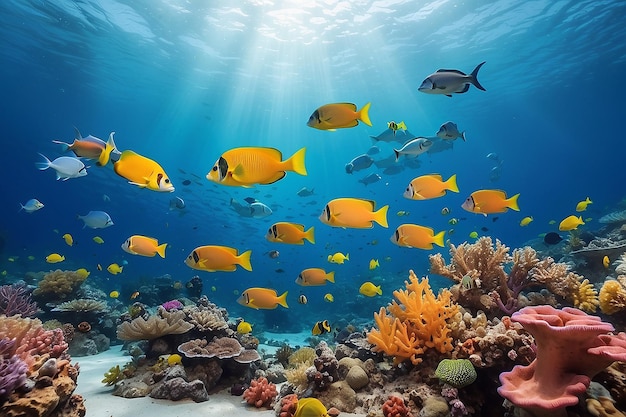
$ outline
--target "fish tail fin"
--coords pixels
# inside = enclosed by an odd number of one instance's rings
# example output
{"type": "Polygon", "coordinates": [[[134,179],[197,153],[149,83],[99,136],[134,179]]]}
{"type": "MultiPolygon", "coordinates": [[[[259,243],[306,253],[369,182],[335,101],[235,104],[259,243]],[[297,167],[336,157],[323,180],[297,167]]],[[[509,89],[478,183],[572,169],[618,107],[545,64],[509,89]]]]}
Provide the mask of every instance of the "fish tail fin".
{"type": "Polygon", "coordinates": [[[403,131],[407,130],[407,127],[404,121],[401,121],[398,125],[398,129],[403,131]]]}
{"type": "Polygon", "coordinates": [[[378,211],[374,212],[374,219],[372,219],[383,227],[388,228],[387,214],[389,206],[385,205],[380,209],[378,211]]]}
{"type": "Polygon", "coordinates": [[[97,162],[98,167],[99,166],[104,166],[109,162],[111,154],[116,147],[113,138],[115,132],[111,132],[109,136],[109,138],[105,146],[105,149],[101,152],[97,162]]]}
{"type": "Polygon", "coordinates": [[[393,149],[395,156],[396,163],[399,159],[400,155],[400,151],[395,149],[393,149]]]}
{"type": "Polygon", "coordinates": [[[68,152],[70,145],[70,144],[60,141],[56,140],[52,140],[52,143],[56,144],[61,145],[62,149],[62,153],[68,152]]]}
{"type": "Polygon", "coordinates": [[[295,153],[284,163],[287,164],[287,169],[291,171],[295,172],[300,175],[307,176],[307,171],[305,165],[305,159],[306,147],[303,147],[295,153]]]}
{"type": "Polygon", "coordinates": [[[305,232],[304,238],[310,242],[311,244],[315,244],[314,231],[314,227],[311,227],[310,229],[305,232]]]}
{"type": "Polygon", "coordinates": [[[588,197],[587,196],[585,201],[587,204],[591,204],[594,202],[588,197]]]}
{"type": "Polygon", "coordinates": [[[34,163],[39,170],[44,170],[48,169],[51,165],[51,161],[44,155],[40,153],[38,154],[45,160],[34,163]]]}
{"type": "Polygon", "coordinates": [[[348,261],[350,260],[349,253],[346,253],[345,260],[349,260],[348,261]]]}
{"type": "Polygon", "coordinates": [[[382,290],[380,285],[379,285],[377,286],[376,287],[376,292],[378,295],[382,295],[382,290]]]}
{"type": "Polygon", "coordinates": [[[362,121],[369,126],[372,126],[372,124],[369,117],[369,109],[371,105],[371,102],[368,102],[358,113],[358,118],[362,121]]]}
{"type": "Polygon", "coordinates": [[[445,230],[436,234],[433,239],[433,243],[441,247],[445,247],[444,242],[445,230]]]}
{"type": "Polygon", "coordinates": [[[283,294],[278,297],[277,302],[277,303],[285,308],[289,308],[288,304],[287,303],[286,298],[288,294],[288,291],[285,291],[283,294]]]}
{"type": "Polygon", "coordinates": [[[248,250],[237,257],[239,261],[239,265],[241,266],[248,271],[252,271],[251,261],[250,260],[252,251],[248,250]]]}
{"type": "Polygon", "coordinates": [[[466,141],[466,132],[464,131],[462,132],[461,133],[461,137],[464,142],[466,141]]]}
{"type": "Polygon", "coordinates": [[[160,244],[162,245],[157,246],[156,251],[161,258],[165,258],[165,252],[167,245],[167,243],[160,244]]]}
{"type": "Polygon", "coordinates": [[[520,211],[518,204],[518,199],[520,194],[519,193],[506,200],[507,206],[508,207],[516,211],[520,211]]]}
{"type": "Polygon", "coordinates": [[[332,271],[328,273],[327,272],[325,279],[330,282],[333,283],[335,283],[335,279],[334,277],[335,273],[336,272],[332,271]]]}
{"type": "Polygon", "coordinates": [[[448,190],[458,193],[459,189],[457,183],[457,174],[453,174],[445,183],[445,186],[446,184],[448,190]]]}
{"type": "Polygon", "coordinates": [[[579,216],[578,219],[578,221],[580,225],[584,225],[585,223],[582,218],[582,216],[579,216]]]}
{"type": "Polygon", "coordinates": [[[477,77],[480,69],[485,63],[487,61],[484,61],[478,65],[477,66],[472,72],[470,76],[472,84],[477,88],[483,91],[487,91],[486,90],[479,82],[477,77]]]}

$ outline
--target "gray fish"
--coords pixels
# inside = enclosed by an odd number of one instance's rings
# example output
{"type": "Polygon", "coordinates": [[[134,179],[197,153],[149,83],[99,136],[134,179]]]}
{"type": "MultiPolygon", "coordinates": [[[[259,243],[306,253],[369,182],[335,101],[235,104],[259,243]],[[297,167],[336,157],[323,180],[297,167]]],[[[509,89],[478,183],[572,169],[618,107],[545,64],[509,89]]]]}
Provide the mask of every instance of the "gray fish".
{"type": "Polygon", "coordinates": [[[64,181],[70,178],[78,178],[87,175],[87,171],[83,162],[77,158],[64,156],[57,158],[53,161],[51,161],[46,157],[44,155],[40,154],[44,159],[44,161],[35,163],[39,170],[44,170],[51,168],[55,170],[57,180],[62,180],[64,181]]]}
{"type": "Polygon", "coordinates": [[[381,180],[381,176],[376,173],[371,173],[366,176],[358,180],[358,181],[366,186],[370,184],[372,184],[381,180]]]}
{"type": "Polygon", "coordinates": [[[366,169],[370,167],[374,161],[372,157],[366,154],[363,154],[356,157],[349,162],[345,167],[347,173],[350,174],[355,171],[366,169]]]}
{"type": "Polygon", "coordinates": [[[461,94],[468,91],[470,84],[481,90],[486,91],[484,87],[478,82],[477,76],[480,69],[486,62],[482,62],[468,75],[458,70],[452,69],[440,69],[426,78],[418,89],[421,92],[429,94],[442,94],[451,97],[453,93],[461,94]]]}
{"type": "Polygon", "coordinates": [[[183,199],[179,197],[175,197],[170,200],[169,205],[169,211],[176,210],[176,209],[181,210],[185,208],[186,207],[185,203],[183,199]]]}
{"type": "Polygon", "coordinates": [[[20,202],[20,207],[21,205],[20,211],[23,210],[29,214],[34,212],[44,207],[44,204],[42,203],[38,200],[34,198],[29,200],[23,205],[20,202]]]}
{"type": "Polygon", "coordinates": [[[308,187],[302,187],[297,193],[298,196],[302,197],[306,197],[310,196],[314,194],[314,188],[310,189],[306,188],[308,187]]]}
{"type": "Polygon", "coordinates": [[[374,145],[375,146],[371,146],[366,153],[368,154],[366,155],[374,155],[380,153],[380,149],[379,147],[374,145]]]}
{"type": "Polygon", "coordinates": [[[459,132],[457,124],[453,122],[449,121],[441,125],[441,126],[436,134],[439,138],[446,140],[454,140],[460,137],[463,141],[467,141],[466,140],[465,132],[459,132]]]}
{"type": "Polygon", "coordinates": [[[272,214],[272,210],[266,205],[258,201],[253,203],[249,206],[251,210],[251,217],[258,219],[264,218],[272,214]]]}
{"type": "Polygon", "coordinates": [[[432,146],[433,142],[427,138],[421,137],[417,137],[404,144],[401,149],[394,149],[394,153],[397,161],[401,155],[408,155],[417,156],[427,151],[432,146]]]}
{"type": "Polygon", "coordinates": [[[408,137],[415,137],[415,135],[411,134],[408,130],[403,132],[407,135],[395,135],[393,130],[388,128],[377,136],[371,136],[369,137],[378,142],[380,141],[385,142],[390,142],[394,141],[402,143],[408,137]]]}
{"type": "Polygon", "coordinates": [[[114,224],[109,214],[103,211],[90,211],[84,216],[78,215],[77,217],[84,222],[83,228],[88,227],[95,229],[100,229],[108,227],[114,224]]]}

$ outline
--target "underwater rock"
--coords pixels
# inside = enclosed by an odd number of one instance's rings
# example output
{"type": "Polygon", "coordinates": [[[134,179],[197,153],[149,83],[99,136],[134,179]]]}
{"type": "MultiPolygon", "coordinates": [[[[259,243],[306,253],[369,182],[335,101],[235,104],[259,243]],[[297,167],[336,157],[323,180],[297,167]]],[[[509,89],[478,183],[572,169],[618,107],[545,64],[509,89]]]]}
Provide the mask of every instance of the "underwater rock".
{"type": "Polygon", "coordinates": [[[419,417],[444,417],[448,416],[450,411],[447,403],[445,399],[441,397],[430,397],[425,400],[422,408],[419,413],[419,417]]]}
{"type": "Polygon", "coordinates": [[[366,372],[359,366],[351,367],[346,376],[345,380],[352,389],[358,390],[366,386],[369,382],[369,378],[366,372]]]}
{"type": "Polygon", "coordinates": [[[125,398],[137,398],[144,397],[148,395],[150,391],[149,385],[144,382],[140,380],[134,379],[126,379],[117,383],[113,392],[113,395],[125,398]]]}
{"type": "Polygon", "coordinates": [[[189,398],[196,402],[203,402],[208,400],[209,396],[203,382],[199,380],[195,380],[188,382],[181,377],[177,377],[172,379],[166,380],[153,389],[149,396],[153,398],[162,399],[167,399],[177,401],[182,399],[189,398]]]}
{"type": "Polygon", "coordinates": [[[329,385],[327,390],[320,392],[318,398],[327,408],[334,407],[343,412],[353,413],[356,407],[356,393],[346,381],[338,381],[329,385]]]}

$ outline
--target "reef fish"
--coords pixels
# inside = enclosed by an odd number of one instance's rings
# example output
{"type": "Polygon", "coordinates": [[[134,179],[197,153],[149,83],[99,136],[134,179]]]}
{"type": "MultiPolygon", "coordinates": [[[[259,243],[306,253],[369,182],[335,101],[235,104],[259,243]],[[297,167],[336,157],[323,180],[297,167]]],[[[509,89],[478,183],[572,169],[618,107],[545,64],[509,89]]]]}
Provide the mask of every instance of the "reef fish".
{"type": "Polygon", "coordinates": [[[193,269],[206,271],[210,272],[223,271],[231,272],[236,270],[236,266],[238,265],[247,270],[252,272],[252,267],[250,262],[251,250],[239,254],[238,249],[225,246],[209,245],[195,248],[188,256],[185,260],[186,265],[193,269]]]}
{"type": "Polygon", "coordinates": [[[376,295],[382,295],[381,285],[376,285],[371,282],[367,281],[362,284],[359,289],[359,293],[368,297],[372,297],[376,295]]]}
{"type": "Polygon", "coordinates": [[[87,175],[87,170],[85,164],[80,159],[72,157],[63,156],[51,161],[44,155],[40,154],[40,156],[44,158],[44,162],[37,162],[36,165],[39,170],[45,170],[52,167],[56,172],[56,179],[64,181],[68,179],[81,177],[87,175]]]}
{"type": "Polygon", "coordinates": [[[452,174],[445,182],[440,174],[428,174],[412,179],[402,195],[406,198],[416,200],[424,200],[436,198],[444,196],[448,190],[454,192],[459,192],[459,191],[456,181],[456,174],[452,174]]]}
{"type": "Polygon", "coordinates": [[[62,237],[67,245],[69,246],[73,246],[74,241],[72,235],[68,233],[67,233],[62,236],[62,237]]]}
{"type": "Polygon", "coordinates": [[[432,228],[413,224],[403,224],[398,226],[391,238],[392,243],[403,247],[425,249],[432,249],[434,244],[444,248],[444,239],[445,231],[442,231],[436,234],[432,228]]]}
{"type": "Polygon", "coordinates": [[[157,253],[161,258],[165,258],[165,251],[168,243],[159,244],[157,239],[140,235],[132,235],[120,246],[126,252],[134,255],[138,255],[148,257],[154,257],[157,253]]]}
{"type": "Polygon", "coordinates": [[[358,181],[366,186],[377,182],[381,180],[382,178],[379,174],[375,173],[371,173],[366,176],[358,180],[358,181]]]}
{"type": "Polygon", "coordinates": [[[442,94],[451,97],[453,93],[461,94],[467,92],[471,84],[483,91],[487,91],[479,82],[477,78],[479,70],[486,62],[482,62],[468,75],[456,69],[439,69],[434,73],[429,75],[422,83],[418,89],[418,91],[429,94],[442,94]]]}
{"type": "Polygon", "coordinates": [[[123,266],[121,266],[116,263],[112,263],[107,267],[107,271],[112,274],[115,275],[116,275],[123,272],[123,266]]]}
{"type": "Polygon", "coordinates": [[[448,121],[441,125],[436,135],[440,138],[446,140],[454,140],[460,137],[463,141],[467,141],[466,140],[465,132],[459,132],[458,127],[455,122],[448,121]]]}
{"type": "Polygon", "coordinates": [[[401,130],[406,134],[407,127],[404,121],[399,122],[401,123],[396,123],[395,121],[391,121],[387,123],[388,128],[393,131],[394,136],[398,130],[401,130]]]}
{"type": "Polygon", "coordinates": [[[524,227],[528,225],[534,220],[532,216],[526,216],[528,217],[524,217],[520,222],[520,226],[524,227]]]}
{"type": "Polygon", "coordinates": [[[510,208],[516,211],[519,211],[518,201],[519,193],[507,199],[506,192],[499,190],[479,190],[472,193],[461,206],[465,210],[469,212],[486,215],[488,214],[505,212],[510,208]]]}
{"type": "Polygon", "coordinates": [[[374,160],[370,155],[366,154],[361,154],[350,161],[345,167],[346,173],[351,174],[355,171],[357,171],[369,168],[373,164],[374,160]]]}
{"type": "Polygon", "coordinates": [[[285,308],[288,308],[286,298],[289,291],[285,291],[282,295],[278,296],[276,290],[268,288],[258,287],[252,287],[254,288],[249,288],[244,291],[236,301],[241,305],[256,309],[274,309],[279,305],[285,308]]]}
{"type": "Polygon", "coordinates": [[[47,263],[56,263],[63,262],[65,259],[65,257],[56,253],[51,253],[53,254],[48,255],[45,259],[47,263]]]}
{"type": "Polygon", "coordinates": [[[21,208],[20,207],[20,211],[23,210],[29,214],[39,210],[44,207],[44,204],[39,201],[40,200],[34,199],[29,199],[24,205],[20,204],[21,208]]]}
{"type": "Polygon", "coordinates": [[[586,210],[588,205],[593,203],[588,196],[586,199],[577,203],[576,208],[575,208],[577,212],[581,212],[586,210]]]}
{"type": "Polygon", "coordinates": [[[100,229],[108,227],[114,224],[109,214],[103,211],[90,211],[84,216],[78,215],[77,217],[84,222],[83,228],[88,227],[95,229],[100,229]]]}
{"type": "Polygon", "coordinates": [[[126,150],[121,153],[119,160],[113,164],[115,173],[128,180],[130,184],[160,192],[172,192],[176,190],[163,168],[155,161],[130,150],[126,150]]]}
{"type": "Polygon", "coordinates": [[[308,398],[302,398],[297,401],[296,411],[293,417],[329,417],[328,412],[322,402],[316,398],[310,397],[308,398]]]}
{"type": "Polygon", "coordinates": [[[575,230],[580,225],[584,225],[585,223],[582,218],[583,217],[579,216],[570,215],[562,220],[559,225],[559,230],[562,231],[568,231],[575,230]]]}
{"type": "Polygon", "coordinates": [[[345,255],[340,252],[336,252],[335,254],[329,255],[328,254],[327,260],[328,262],[338,264],[342,264],[346,261],[350,261],[349,253],[345,254],[345,255]]]}
{"type": "Polygon", "coordinates": [[[383,227],[388,227],[387,218],[388,205],[384,206],[375,212],[375,202],[371,200],[360,199],[356,198],[338,198],[328,202],[319,218],[323,223],[334,227],[353,228],[372,228],[374,221],[383,227]]]}
{"type": "Polygon", "coordinates": [[[241,320],[237,326],[237,333],[242,334],[247,334],[251,332],[252,330],[252,325],[244,320],[241,320]]]}
{"type": "Polygon", "coordinates": [[[411,140],[406,143],[399,149],[394,149],[395,158],[397,162],[401,155],[408,155],[417,156],[423,153],[428,151],[433,144],[432,140],[422,137],[418,137],[411,140]]]}
{"type": "Polygon", "coordinates": [[[319,286],[324,285],[328,282],[335,283],[334,275],[334,271],[328,272],[320,268],[307,268],[302,271],[295,280],[296,284],[303,286],[319,286]]]}
{"type": "Polygon", "coordinates": [[[316,109],[311,115],[307,123],[307,126],[321,130],[328,130],[332,131],[336,129],[353,127],[358,125],[359,120],[363,122],[368,126],[372,126],[368,113],[371,103],[367,103],[362,109],[358,110],[356,105],[352,103],[330,103],[322,106],[316,109]]]}
{"type": "Polygon", "coordinates": [[[312,329],[312,335],[320,335],[325,333],[329,333],[333,330],[332,329],[327,319],[322,321],[319,321],[315,323],[312,329]]]}
{"type": "Polygon", "coordinates": [[[313,244],[315,243],[314,234],[314,226],[305,231],[305,226],[301,224],[286,222],[279,222],[272,225],[265,236],[268,241],[273,242],[291,244],[303,245],[305,240],[306,240],[313,244]]]}

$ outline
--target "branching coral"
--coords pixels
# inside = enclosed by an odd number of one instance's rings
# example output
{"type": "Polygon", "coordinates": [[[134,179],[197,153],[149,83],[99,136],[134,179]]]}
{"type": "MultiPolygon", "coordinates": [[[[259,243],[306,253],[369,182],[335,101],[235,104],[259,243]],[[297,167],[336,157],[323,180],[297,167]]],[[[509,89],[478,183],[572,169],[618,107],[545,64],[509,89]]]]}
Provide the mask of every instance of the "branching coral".
{"type": "Polygon", "coordinates": [[[150,316],[147,320],[140,316],[129,322],[124,322],[117,327],[117,337],[121,340],[150,340],[171,334],[181,334],[186,332],[193,328],[193,324],[184,321],[185,315],[183,311],[178,310],[167,313],[164,318],[157,315],[150,316]]]}
{"type": "Polygon", "coordinates": [[[26,381],[26,376],[28,369],[28,365],[17,356],[11,356],[10,352],[14,350],[15,341],[7,338],[2,338],[0,341],[0,405],[5,401],[14,390],[24,385],[26,381]]]}
{"type": "Polygon", "coordinates": [[[45,330],[42,325],[41,321],[37,319],[23,318],[17,315],[9,317],[0,314],[0,339],[6,338],[15,340],[15,346],[6,353],[12,355],[16,355],[30,366],[34,363],[35,357],[41,355],[48,354],[52,357],[57,358],[67,351],[68,346],[63,337],[63,331],[59,328],[51,330],[45,330]]]}
{"type": "Polygon", "coordinates": [[[202,332],[222,330],[228,329],[228,324],[224,318],[219,312],[209,309],[201,309],[195,306],[184,310],[187,315],[189,322],[193,324],[197,330],[202,332]]]}
{"type": "Polygon", "coordinates": [[[367,334],[367,340],[374,345],[372,350],[376,352],[383,352],[389,356],[393,356],[396,365],[408,359],[417,366],[422,360],[421,355],[428,349],[435,349],[441,353],[450,352],[453,348],[450,332],[449,322],[457,313],[458,307],[451,299],[451,293],[447,290],[441,291],[439,295],[435,296],[426,277],[419,281],[414,272],[410,270],[409,281],[405,281],[406,290],[396,290],[393,294],[396,299],[386,308],[381,308],[379,312],[374,314],[376,327],[367,334]]]}
{"type": "Polygon", "coordinates": [[[603,313],[611,315],[626,310],[626,275],[619,275],[616,280],[608,280],[603,283],[599,295],[599,302],[600,308],[603,313]]]}
{"type": "Polygon", "coordinates": [[[266,378],[262,377],[257,379],[252,380],[249,388],[244,392],[243,397],[248,404],[253,405],[258,408],[265,407],[269,407],[278,394],[275,384],[271,383],[266,378]]]}
{"type": "Polygon", "coordinates": [[[40,297],[58,300],[65,300],[71,295],[80,287],[87,277],[85,274],[78,271],[68,271],[57,270],[48,272],[39,283],[33,294],[40,297]]]}
{"type": "Polygon", "coordinates": [[[0,287],[0,314],[4,314],[10,316],[17,314],[23,317],[33,317],[38,311],[37,304],[31,300],[30,294],[28,294],[25,287],[21,285],[17,285],[4,285],[0,287]]]}

